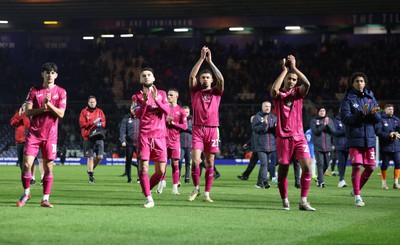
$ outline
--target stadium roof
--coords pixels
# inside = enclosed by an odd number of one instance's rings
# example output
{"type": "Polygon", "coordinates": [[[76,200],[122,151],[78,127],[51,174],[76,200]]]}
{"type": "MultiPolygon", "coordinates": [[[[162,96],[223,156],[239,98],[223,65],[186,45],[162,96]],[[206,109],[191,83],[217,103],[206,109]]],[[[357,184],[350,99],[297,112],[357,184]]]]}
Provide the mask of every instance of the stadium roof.
{"type": "Polygon", "coordinates": [[[393,18],[400,22],[400,1],[390,0],[296,0],[282,0],[278,1],[262,0],[215,0],[211,1],[197,0],[1,0],[0,5],[0,20],[7,20],[13,28],[29,29],[46,20],[56,20],[66,23],[81,20],[104,20],[152,18],[179,18],[230,17],[258,17],[267,16],[271,17],[288,16],[325,16],[342,14],[346,15],[359,14],[390,13],[397,13],[393,18]]]}

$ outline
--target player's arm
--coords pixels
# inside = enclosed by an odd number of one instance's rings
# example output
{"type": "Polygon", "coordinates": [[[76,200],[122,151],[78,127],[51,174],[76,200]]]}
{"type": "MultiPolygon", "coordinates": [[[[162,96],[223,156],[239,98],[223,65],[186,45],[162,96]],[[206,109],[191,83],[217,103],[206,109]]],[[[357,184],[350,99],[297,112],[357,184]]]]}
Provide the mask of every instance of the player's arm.
{"type": "Polygon", "coordinates": [[[26,103],[25,115],[29,117],[37,115],[45,111],[45,107],[44,106],[39,108],[33,109],[33,107],[32,103],[26,103]]]}
{"type": "Polygon", "coordinates": [[[290,66],[293,71],[297,74],[298,78],[298,80],[301,80],[302,84],[300,87],[300,92],[304,95],[308,93],[309,92],[310,84],[310,83],[306,76],[297,68],[296,64],[296,60],[294,56],[293,55],[289,55],[288,58],[289,63],[290,61],[290,66]]]}
{"type": "MultiPolygon", "coordinates": [[[[62,106],[59,108],[52,104],[51,101],[51,93],[47,94],[45,99],[44,101],[44,105],[45,109],[49,110],[56,116],[60,118],[63,118],[65,114],[65,105],[64,107],[62,106]]],[[[66,98],[65,93],[62,97],[60,93],[60,98],[58,99],[62,102],[60,103],[66,103],[66,98]]]]}
{"type": "Polygon", "coordinates": [[[220,92],[224,90],[224,79],[222,74],[220,71],[212,61],[212,55],[210,50],[209,49],[206,53],[206,57],[205,58],[207,62],[210,66],[213,72],[216,77],[216,87],[220,92]]]}
{"type": "Polygon", "coordinates": [[[205,59],[208,48],[204,46],[201,50],[201,54],[199,59],[194,66],[191,71],[189,78],[189,88],[192,88],[196,86],[197,84],[197,79],[196,77],[202,64],[205,59]]]}
{"type": "Polygon", "coordinates": [[[285,77],[288,71],[288,69],[285,65],[286,61],[286,59],[284,59],[280,62],[282,62],[282,71],[280,75],[278,77],[274,82],[271,88],[270,93],[270,94],[272,98],[276,98],[279,94],[279,90],[281,87],[285,77]]]}
{"type": "Polygon", "coordinates": [[[187,129],[187,121],[185,112],[182,108],[178,122],[176,122],[172,121],[172,123],[177,129],[182,130],[183,130],[183,131],[187,129]]]}

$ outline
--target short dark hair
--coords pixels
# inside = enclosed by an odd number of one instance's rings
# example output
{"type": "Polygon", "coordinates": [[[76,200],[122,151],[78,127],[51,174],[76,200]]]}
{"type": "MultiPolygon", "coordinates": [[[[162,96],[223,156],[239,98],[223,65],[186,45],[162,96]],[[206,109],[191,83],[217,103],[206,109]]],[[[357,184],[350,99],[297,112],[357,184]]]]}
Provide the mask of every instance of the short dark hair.
{"type": "Polygon", "coordinates": [[[214,74],[210,71],[212,70],[206,69],[203,70],[199,72],[199,76],[200,76],[205,73],[208,73],[212,75],[214,74]]]}
{"type": "Polygon", "coordinates": [[[140,74],[145,71],[149,71],[153,73],[154,76],[154,70],[153,69],[149,67],[144,67],[146,68],[142,68],[140,74]]]}
{"type": "Polygon", "coordinates": [[[88,97],[88,101],[93,98],[97,101],[97,98],[95,96],[91,95],[88,97]]]}
{"type": "Polygon", "coordinates": [[[386,104],[384,107],[384,109],[388,108],[389,107],[393,107],[394,109],[394,105],[389,103],[390,104],[386,104]]]}
{"type": "Polygon", "coordinates": [[[47,72],[45,71],[49,72],[51,71],[58,72],[58,67],[55,63],[51,62],[49,62],[42,65],[42,72],[47,72]]]}
{"type": "Polygon", "coordinates": [[[179,96],[179,92],[178,89],[174,88],[170,88],[168,91],[173,91],[177,93],[179,96]]]}
{"type": "Polygon", "coordinates": [[[352,85],[353,84],[355,79],[358,77],[363,77],[366,84],[368,82],[368,78],[365,73],[361,72],[356,72],[352,74],[350,80],[350,85],[352,85]]]}

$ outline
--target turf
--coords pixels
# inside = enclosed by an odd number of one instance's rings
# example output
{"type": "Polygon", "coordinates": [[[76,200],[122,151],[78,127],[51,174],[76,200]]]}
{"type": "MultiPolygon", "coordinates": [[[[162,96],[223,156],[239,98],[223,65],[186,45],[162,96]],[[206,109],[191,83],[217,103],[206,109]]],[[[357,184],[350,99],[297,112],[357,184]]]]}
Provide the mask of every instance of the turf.
{"type": "MultiPolygon", "coordinates": [[[[192,190],[192,185],[184,185],[180,188],[181,196],[171,195],[171,185],[170,168],[168,169],[167,186],[163,194],[153,194],[156,206],[151,209],[143,208],[144,200],[139,183],[127,184],[126,179],[117,176],[123,172],[123,166],[101,166],[95,170],[96,183],[92,185],[88,184],[85,166],[55,166],[55,180],[50,201],[56,207],[52,209],[39,207],[42,189],[40,185],[31,186],[32,198],[23,208],[16,207],[16,203],[22,192],[19,169],[13,166],[0,166],[0,244],[161,244],[347,244],[395,244],[398,239],[398,229],[400,213],[400,190],[382,190],[377,169],[362,192],[366,206],[361,208],[353,206],[354,199],[350,195],[351,187],[337,188],[338,177],[326,177],[326,189],[321,189],[312,184],[309,194],[309,200],[317,212],[299,211],[297,207],[300,191],[294,188],[293,178],[289,179],[289,195],[292,211],[282,211],[278,189],[274,183],[270,189],[258,189],[254,188],[258,171],[258,166],[248,182],[239,180],[235,177],[244,170],[245,166],[219,166],[221,177],[215,180],[211,195],[215,203],[201,203],[201,196],[193,202],[186,201],[186,197],[192,190]]],[[[346,181],[350,185],[350,171],[348,167],[346,181]]],[[[387,176],[392,176],[394,169],[390,169],[387,176]]],[[[204,191],[204,178],[201,182],[204,191]]],[[[290,176],[294,176],[291,168],[290,176]]]]}

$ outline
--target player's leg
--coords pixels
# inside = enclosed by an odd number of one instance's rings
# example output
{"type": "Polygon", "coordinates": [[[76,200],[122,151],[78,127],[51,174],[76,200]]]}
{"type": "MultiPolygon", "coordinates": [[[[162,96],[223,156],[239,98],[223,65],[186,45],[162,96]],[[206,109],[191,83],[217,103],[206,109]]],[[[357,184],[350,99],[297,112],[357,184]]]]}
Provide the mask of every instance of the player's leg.
{"type": "Polygon", "coordinates": [[[21,175],[21,180],[24,191],[20,199],[17,203],[17,206],[22,207],[24,206],[26,202],[30,199],[31,196],[30,191],[30,182],[32,177],[31,168],[32,165],[34,161],[35,157],[30,155],[24,155],[23,162],[23,169],[21,175]]]}
{"type": "Polygon", "coordinates": [[[400,152],[394,152],[394,181],[393,188],[396,189],[400,189],[400,186],[398,181],[400,174],[400,152]]]}
{"type": "Polygon", "coordinates": [[[200,195],[199,185],[200,183],[200,167],[202,150],[198,149],[194,150],[192,150],[192,160],[191,173],[192,181],[194,186],[194,190],[192,192],[188,197],[189,202],[190,201],[194,201],[197,196],[200,195]]]}
{"type": "Polygon", "coordinates": [[[43,181],[43,196],[41,204],[42,207],[47,207],[51,208],[55,207],[51,204],[50,205],[49,199],[51,192],[54,179],[53,176],[53,169],[54,161],[49,159],[43,159],[44,174],[43,181]]]}
{"type": "Polygon", "coordinates": [[[386,190],[390,188],[389,187],[388,188],[386,180],[387,176],[387,171],[389,164],[390,158],[389,153],[386,153],[381,151],[381,153],[380,155],[382,159],[381,168],[380,167],[381,173],[382,189],[386,190]]]}
{"type": "Polygon", "coordinates": [[[305,158],[301,159],[297,159],[300,164],[302,171],[300,179],[301,187],[301,199],[299,203],[299,208],[300,210],[309,211],[315,211],[316,209],[312,207],[311,206],[307,199],[310,185],[312,177],[311,168],[311,162],[309,158],[305,158]]]}

